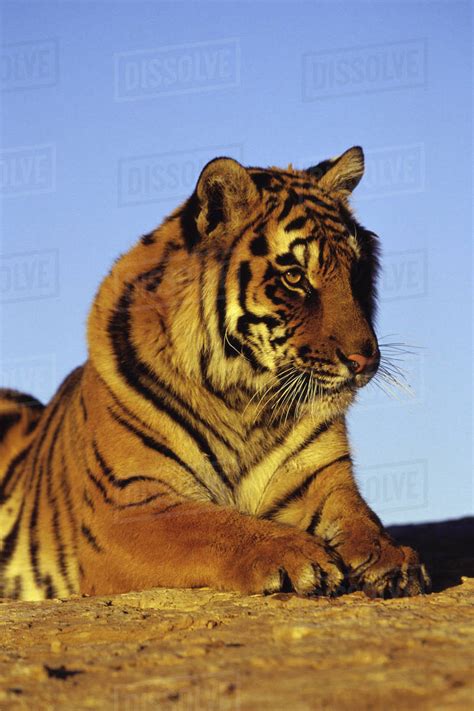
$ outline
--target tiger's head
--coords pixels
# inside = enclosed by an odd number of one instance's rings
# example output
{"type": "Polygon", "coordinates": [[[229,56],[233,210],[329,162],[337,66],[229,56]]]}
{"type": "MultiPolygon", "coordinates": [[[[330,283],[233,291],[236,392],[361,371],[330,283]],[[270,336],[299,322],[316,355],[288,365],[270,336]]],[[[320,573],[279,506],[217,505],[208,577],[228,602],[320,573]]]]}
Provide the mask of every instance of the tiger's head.
{"type": "Polygon", "coordinates": [[[354,146],[337,158],[328,160],[306,170],[245,168],[230,158],[218,158],[205,165],[187,209],[193,211],[193,220],[188,222],[187,238],[190,247],[208,255],[219,264],[216,306],[219,336],[229,360],[242,355],[256,372],[269,372],[290,380],[300,375],[308,385],[307,394],[329,394],[345,389],[353,390],[366,384],[376,372],[379,361],[379,350],[373,327],[377,262],[377,241],[375,235],[359,225],[350,210],[347,199],[363,175],[364,161],[362,149],[354,146]]]}
{"type": "Polygon", "coordinates": [[[377,263],[377,237],[356,222],[347,200],[364,173],[363,149],[355,146],[338,157],[304,170],[246,168],[231,158],[216,158],[204,167],[191,197],[158,228],[118,261],[101,288],[90,318],[90,352],[104,372],[110,372],[110,354],[128,379],[155,382],[164,366],[221,394],[241,386],[249,393],[263,387],[285,388],[297,394],[299,402],[340,400],[339,412],[348,405],[357,389],[367,383],[377,370],[380,356],[373,325],[377,263]]]}

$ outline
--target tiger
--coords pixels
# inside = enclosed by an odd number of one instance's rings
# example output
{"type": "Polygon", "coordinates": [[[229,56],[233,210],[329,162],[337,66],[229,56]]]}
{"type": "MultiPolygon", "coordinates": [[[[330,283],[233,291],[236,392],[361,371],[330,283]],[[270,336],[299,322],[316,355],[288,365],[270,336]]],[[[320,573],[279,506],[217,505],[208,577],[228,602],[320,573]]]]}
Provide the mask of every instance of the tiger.
{"type": "Polygon", "coordinates": [[[95,296],[87,322],[88,354],[86,362],[68,375],[46,407],[30,396],[11,390],[0,391],[0,596],[22,600],[39,600],[80,595],[108,595],[153,588],[210,588],[244,594],[295,593],[306,596],[333,596],[360,589],[372,597],[412,596],[430,591],[430,576],[415,551],[394,541],[358,491],[345,418],[358,393],[377,373],[381,355],[374,327],[380,239],[356,220],[349,200],[364,171],[364,150],[356,146],[307,169],[245,167],[231,157],[216,157],[203,167],[192,194],[161,223],[116,260],[95,296]]]}

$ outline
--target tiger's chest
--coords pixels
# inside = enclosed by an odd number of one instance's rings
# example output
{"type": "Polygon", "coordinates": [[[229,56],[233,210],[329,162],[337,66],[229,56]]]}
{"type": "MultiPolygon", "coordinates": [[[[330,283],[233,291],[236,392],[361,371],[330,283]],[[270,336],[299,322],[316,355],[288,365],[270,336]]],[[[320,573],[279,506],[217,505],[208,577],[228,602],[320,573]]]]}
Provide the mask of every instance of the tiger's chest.
{"type": "Polygon", "coordinates": [[[327,434],[328,428],[323,422],[316,421],[312,418],[304,418],[282,433],[275,434],[268,432],[255,433],[243,446],[240,460],[241,464],[233,474],[235,482],[232,499],[233,504],[240,512],[254,515],[258,515],[265,509],[267,504],[282,495],[290,488],[294,488],[310,469],[328,456],[332,438],[327,434]]]}

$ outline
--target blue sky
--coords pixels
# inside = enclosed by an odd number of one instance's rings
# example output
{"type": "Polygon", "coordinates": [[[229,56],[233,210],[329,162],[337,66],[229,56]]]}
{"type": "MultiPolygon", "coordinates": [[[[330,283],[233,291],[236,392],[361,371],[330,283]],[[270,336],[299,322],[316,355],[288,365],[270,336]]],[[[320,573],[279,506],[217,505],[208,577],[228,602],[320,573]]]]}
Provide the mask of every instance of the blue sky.
{"type": "Polygon", "coordinates": [[[62,377],[85,358],[85,319],[96,288],[116,256],[157,223],[191,192],[197,172],[208,159],[224,152],[250,165],[308,165],[360,143],[367,153],[367,172],[352,201],[360,220],[380,235],[384,255],[378,335],[417,346],[404,360],[414,394],[393,400],[369,386],[350,415],[350,428],[361,487],[385,522],[433,520],[459,516],[472,511],[472,146],[471,5],[465,2],[99,2],[23,3],[2,3],[0,80],[2,104],[0,171],[1,246],[0,251],[0,385],[14,386],[48,400],[62,377]]]}

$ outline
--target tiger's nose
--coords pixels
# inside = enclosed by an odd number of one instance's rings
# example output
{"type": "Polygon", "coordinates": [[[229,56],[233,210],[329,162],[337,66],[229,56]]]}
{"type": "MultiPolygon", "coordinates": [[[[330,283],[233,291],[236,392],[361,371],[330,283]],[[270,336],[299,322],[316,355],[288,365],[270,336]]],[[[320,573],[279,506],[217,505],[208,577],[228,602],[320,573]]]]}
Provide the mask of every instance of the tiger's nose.
{"type": "Polygon", "coordinates": [[[351,354],[346,356],[339,348],[336,352],[339,358],[349,369],[353,374],[368,373],[374,373],[377,369],[379,361],[379,356],[378,347],[374,353],[372,346],[370,349],[367,345],[365,351],[367,355],[360,353],[351,354]]]}
{"type": "Polygon", "coordinates": [[[369,358],[358,353],[353,353],[347,357],[348,362],[347,366],[354,373],[362,373],[367,370],[371,364],[375,362],[376,358],[375,357],[369,358]]]}

